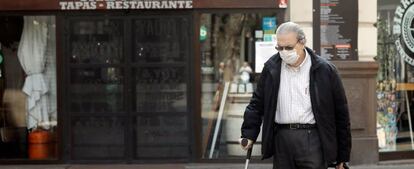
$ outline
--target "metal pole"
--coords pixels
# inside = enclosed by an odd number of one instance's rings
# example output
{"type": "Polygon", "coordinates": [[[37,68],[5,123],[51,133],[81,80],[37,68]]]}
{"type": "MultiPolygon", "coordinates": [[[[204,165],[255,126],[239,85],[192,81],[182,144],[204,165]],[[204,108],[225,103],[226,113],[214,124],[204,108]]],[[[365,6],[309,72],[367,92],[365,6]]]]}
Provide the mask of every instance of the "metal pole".
{"type": "Polygon", "coordinates": [[[218,135],[224,110],[224,108],[228,92],[229,88],[229,86],[230,82],[226,82],[225,85],[222,98],[221,99],[220,107],[219,109],[219,113],[215,127],[214,136],[213,135],[212,145],[210,149],[209,158],[210,159],[212,159],[214,151],[215,148],[218,135]]]}

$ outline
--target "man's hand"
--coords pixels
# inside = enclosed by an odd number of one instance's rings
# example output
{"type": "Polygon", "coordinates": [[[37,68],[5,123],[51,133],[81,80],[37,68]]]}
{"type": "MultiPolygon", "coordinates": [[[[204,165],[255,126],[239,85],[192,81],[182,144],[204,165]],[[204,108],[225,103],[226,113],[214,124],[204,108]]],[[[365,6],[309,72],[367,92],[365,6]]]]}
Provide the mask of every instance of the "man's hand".
{"type": "Polygon", "coordinates": [[[342,163],[344,162],[340,163],[336,165],[336,169],[346,169],[344,167],[344,163],[342,163]]]}
{"type": "Polygon", "coordinates": [[[253,144],[253,141],[249,139],[246,140],[248,140],[248,144],[245,146],[242,145],[242,142],[243,138],[241,138],[240,140],[239,138],[239,143],[241,146],[243,150],[247,150],[251,148],[253,144]]]}

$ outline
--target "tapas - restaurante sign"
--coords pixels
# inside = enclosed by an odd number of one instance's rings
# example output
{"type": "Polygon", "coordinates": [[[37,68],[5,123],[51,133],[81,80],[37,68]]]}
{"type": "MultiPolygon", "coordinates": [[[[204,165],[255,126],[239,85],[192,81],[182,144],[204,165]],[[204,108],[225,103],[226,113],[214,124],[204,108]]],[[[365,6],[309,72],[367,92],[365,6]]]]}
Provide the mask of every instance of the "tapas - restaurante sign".
{"type": "Polygon", "coordinates": [[[61,0],[59,3],[61,10],[91,10],[104,9],[102,10],[109,9],[189,9],[193,8],[193,0],[61,0]]]}

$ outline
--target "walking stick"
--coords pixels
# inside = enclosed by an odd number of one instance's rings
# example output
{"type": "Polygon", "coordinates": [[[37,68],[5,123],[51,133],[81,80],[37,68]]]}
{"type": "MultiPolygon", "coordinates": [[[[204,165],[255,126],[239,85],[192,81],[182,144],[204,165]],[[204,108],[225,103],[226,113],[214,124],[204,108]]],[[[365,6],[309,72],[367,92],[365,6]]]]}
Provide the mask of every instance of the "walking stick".
{"type": "MultiPolygon", "coordinates": [[[[247,152],[246,160],[245,165],[245,169],[248,169],[249,164],[251,156],[253,146],[252,144],[252,147],[249,148],[247,152]]],[[[244,147],[248,145],[248,139],[244,139],[246,138],[242,139],[241,143],[243,147],[244,147]]]]}

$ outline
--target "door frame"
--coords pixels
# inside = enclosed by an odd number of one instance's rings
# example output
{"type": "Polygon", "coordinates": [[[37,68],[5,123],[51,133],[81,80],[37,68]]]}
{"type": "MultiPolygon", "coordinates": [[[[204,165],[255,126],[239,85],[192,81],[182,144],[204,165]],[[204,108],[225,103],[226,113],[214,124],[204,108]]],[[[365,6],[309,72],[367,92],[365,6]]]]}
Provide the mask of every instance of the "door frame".
{"type": "MultiPolygon", "coordinates": [[[[106,159],[101,159],[79,160],[73,158],[72,134],[73,130],[71,127],[71,117],[69,104],[61,104],[60,123],[63,127],[61,134],[63,142],[61,154],[63,161],[70,163],[131,163],[166,163],[189,162],[195,159],[194,151],[196,145],[195,136],[195,116],[196,112],[194,108],[196,100],[194,95],[195,91],[195,76],[193,70],[197,70],[194,63],[196,63],[193,56],[194,52],[194,43],[191,43],[194,39],[194,33],[192,30],[194,24],[192,10],[174,11],[165,10],[167,11],[113,11],[107,12],[87,11],[81,11],[74,13],[66,13],[59,17],[59,36],[61,41],[60,46],[62,59],[59,59],[59,68],[61,97],[60,98],[62,103],[68,103],[68,99],[69,95],[66,89],[69,85],[68,81],[70,77],[68,56],[69,52],[68,44],[70,43],[67,38],[69,31],[67,27],[68,23],[75,18],[82,18],[89,19],[88,17],[98,18],[103,17],[114,18],[118,18],[122,20],[124,25],[124,35],[131,34],[133,28],[132,23],[134,18],[141,18],[158,16],[161,17],[173,15],[179,17],[187,17],[189,20],[190,30],[189,41],[192,45],[188,47],[189,56],[186,60],[185,70],[186,68],[188,73],[186,76],[187,86],[186,98],[187,96],[187,126],[189,141],[189,159],[181,160],[158,159],[154,160],[139,160],[134,157],[134,152],[136,146],[131,139],[125,139],[125,158],[114,160],[110,158],[106,159]]],[[[124,62],[119,64],[122,68],[124,77],[122,80],[123,86],[123,103],[126,107],[125,113],[112,116],[110,117],[125,117],[128,123],[125,129],[125,138],[131,138],[135,136],[132,130],[134,118],[127,118],[132,117],[132,102],[133,98],[129,91],[132,89],[132,78],[131,74],[133,67],[130,63],[133,37],[129,36],[124,36],[124,48],[123,56],[124,62]]]]}

